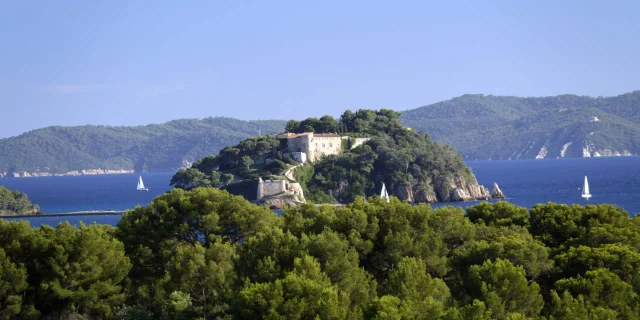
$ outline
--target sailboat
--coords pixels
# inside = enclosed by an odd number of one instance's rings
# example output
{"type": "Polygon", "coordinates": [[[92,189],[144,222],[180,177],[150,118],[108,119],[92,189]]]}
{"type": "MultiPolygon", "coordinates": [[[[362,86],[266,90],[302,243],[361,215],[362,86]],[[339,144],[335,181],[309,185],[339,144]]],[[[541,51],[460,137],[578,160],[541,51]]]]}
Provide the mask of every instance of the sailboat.
{"type": "Polygon", "coordinates": [[[148,188],[145,187],[141,176],[140,175],[137,187],[138,192],[139,191],[148,191],[148,188]]]}
{"type": "Polygon", "coordinates": [[[387,204],[388,203],[390,202],[388,193],[384,183],[382,183],[382,186],[381,193],[380,197],[386,200],[387,204]]]}
{"type": "Polygon", "coordinates": [[[582,197],[588,200],[591,196],[589,189],[589,186],[588,181],[586,175],[584,181],[584,186],[582,192],[582,197]]]}

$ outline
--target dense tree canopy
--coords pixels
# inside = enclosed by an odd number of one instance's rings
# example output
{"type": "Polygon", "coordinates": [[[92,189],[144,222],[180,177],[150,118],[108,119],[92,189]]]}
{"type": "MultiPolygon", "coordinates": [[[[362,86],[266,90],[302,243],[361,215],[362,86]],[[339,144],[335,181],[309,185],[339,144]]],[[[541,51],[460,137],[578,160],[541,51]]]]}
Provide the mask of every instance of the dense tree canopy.
{"type": "Polygon", "coordinates": [[[215,188],[197,188],[191,191],[176,189],[155,199],[150,205],[126,212],[117,228],[97,225],[74,227],[68,224],[34,229],[25,222],[0,222],[0,319],[224,319],[640,319],[640,253],[637,246],[640,235],[640,223],[622,210],[610,205],[571,206],[551,204],[538,205],[529,210],[501,202],[494,204],[484,203],[467,208],[416,206],[393,198],[389,204],[376,197],[358,198],[346,207],[305,205],[286,208],[281,215],[215,188]]]}
{"type": "Polygon", "coordinates": [[[67,319],[77,314],[100,318],[113,316],[115,308],[123,304],[126,298],[122,288],[131,267],[130,259],[125,255],[123,244],[113,236],[115,228],[105,225],[81,226],[77,228],[66,223],[59,225],[55,228],[44,226],[39,229],[33,229],[25,222],[7,222],[0,220],[0,307],[0,315],[5,319],[35,319],[47,316],[54,318],[67,319]]]}

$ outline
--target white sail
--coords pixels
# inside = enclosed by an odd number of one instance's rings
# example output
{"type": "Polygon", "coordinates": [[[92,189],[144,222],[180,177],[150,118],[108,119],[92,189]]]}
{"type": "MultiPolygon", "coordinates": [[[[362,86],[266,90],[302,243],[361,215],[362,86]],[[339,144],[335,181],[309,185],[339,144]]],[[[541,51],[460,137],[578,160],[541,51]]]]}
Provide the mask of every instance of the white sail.
{"type": "Polygon", "coordinates": [[[145,188],[143,181],[141,176],[140,175],[137,187],[137,190],[142,191],[144,190],[145,191],[149,189],[145,188]]]}
{"type": "Polygon", "coordinates": [[[591,196],[589,189],[589,186],[588,181],[586,175],[584,181],[584,186],[582,192],[582,197],[587,199],[588,200],[591,196]]]}
{"type": "Polygon", "coordinates": [[[385,184],[383,182],[382,186],[381,193],[380,197],[386,200],[387,204],[388,203],[390,202],[388,192],[387,192],[385,184]]]}

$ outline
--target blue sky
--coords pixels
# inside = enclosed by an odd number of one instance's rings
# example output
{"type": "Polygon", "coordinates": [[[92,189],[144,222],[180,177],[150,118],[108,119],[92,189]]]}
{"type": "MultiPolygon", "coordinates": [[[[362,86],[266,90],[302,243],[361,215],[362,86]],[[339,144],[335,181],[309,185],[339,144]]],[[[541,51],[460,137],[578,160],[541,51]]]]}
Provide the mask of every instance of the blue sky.
{"type": "Polygon", "coordinates": [[[80,125],[84,124],[133,125],[164,122],[172,119],[224,116],[246,119],[299,119],[327,114],[339,115],[346,109],[371,108],[410,109],[469,93],[527,96],[544,96],[568,93],[597,96],[611,96],[640,89],[639,1],[314,1],[65,1],[6,1],[0,4],[0,108],[2,119],[0,138],[51,125],[80,125]]]}

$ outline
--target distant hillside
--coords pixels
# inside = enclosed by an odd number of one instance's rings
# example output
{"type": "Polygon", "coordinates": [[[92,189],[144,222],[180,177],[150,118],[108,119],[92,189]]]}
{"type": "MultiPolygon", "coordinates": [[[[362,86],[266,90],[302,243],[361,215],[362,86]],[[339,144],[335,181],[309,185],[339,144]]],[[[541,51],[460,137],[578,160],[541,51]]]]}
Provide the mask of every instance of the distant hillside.
{"type": "Polygon", "coordinates": [[[162,124],[127,127],[93,126],[62,127],[58,126],[39,129],[15,137],[0,139],[0,174],[9,175],[13,172],[29,172],[66,173],[70,171],[90,169],[150,171],[165,171],[174,170],[182,166],[184,162],[191,162],[204,156],[217,152],[225,146],[233,145],[250,136],[257,136],[260,129],[262,133],[283,131],[285,121],[274,120],[262,121],[245,121],[229,118],[214,117],[202,119],[185,119],[172,121],[162,124]]]}
{"type": "Polygon", "coordinates": [[[460,152],[465,159],[522,159],[572,157],[580,157],[640,154],[640,91],[633,92],[614,97],[599,98],[571,95],[564,95],[552,97],[528,98],[476,95],[466,95],[446,101],[403,112],[400,119],[402,123],[415,129],[427,131],[436,141],[449,144],[460,152]]]}

